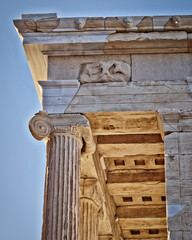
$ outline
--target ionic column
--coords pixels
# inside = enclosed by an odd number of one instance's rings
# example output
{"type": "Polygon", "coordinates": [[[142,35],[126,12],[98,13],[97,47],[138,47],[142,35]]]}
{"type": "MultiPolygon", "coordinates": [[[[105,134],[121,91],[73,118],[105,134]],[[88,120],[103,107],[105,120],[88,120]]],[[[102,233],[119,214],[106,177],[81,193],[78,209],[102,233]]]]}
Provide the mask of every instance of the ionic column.
{"type": "Polygon", "coordinates": [[[79,195],[80,187],[80,170],[81,148],[83,147],[85,153],[90,153],[94,151],[94,144],[89,126],[88,120],[83,116],[79,114],[69,115],[60,114],[54,115],[48,115],[41,112],[31,119],[29,125],[32,134],[37,140],[46,139],[47,141],[47,158],[46,175],[44,199],[44,211],[42,235],[42,240],[79,240],[80,224],[80,199],[79,195]]]}
{"type": "Polygon", "coordinates": [[[99,216],[99,212],[101,209],[101,204],[102,202],[101,195],[99,192],[97,183],[97,179],[81,179],[81,189],[80,193],[81,205],[81,235],[80,240],[98,240],[98,230],[99,216]]]}

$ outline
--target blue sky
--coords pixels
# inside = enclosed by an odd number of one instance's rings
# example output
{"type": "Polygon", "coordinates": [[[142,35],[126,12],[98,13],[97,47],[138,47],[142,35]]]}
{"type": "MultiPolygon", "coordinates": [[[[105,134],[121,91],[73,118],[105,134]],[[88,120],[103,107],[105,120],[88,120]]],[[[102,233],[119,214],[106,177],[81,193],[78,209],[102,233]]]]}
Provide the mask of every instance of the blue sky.
{"type": "Polygon", "coordinates": [[[25,55],[23,48],[17,33],[14,28],[11,20],[20,18],[20,13],[41,13],[56,12],[59,17],[94,16],[116,16],[161,15],[187,15],[192,14],[192,0],[184,0],[180,1],[176,0],[100,0],[93,1],[79,0],[64,0],[60,1],[40,0],[27,1],[19,0],[14,1],[8,0],[1,4],[1,12],[0,16],[1,28],[0,46],[1,50],[0,62],[1,80],[0,95],[1,99],[0,104],[1,113],[0,117],[1,121],[0,128],[1,133],[0,144],[1,155],[0,164],[0,239],[5,240],[39,240],[41,235],[43,198],[45,168],[45,146],[44,142],[38,142],[31,136],[28,127],[28,120],[37,112],[41,109],[25,55]]]}

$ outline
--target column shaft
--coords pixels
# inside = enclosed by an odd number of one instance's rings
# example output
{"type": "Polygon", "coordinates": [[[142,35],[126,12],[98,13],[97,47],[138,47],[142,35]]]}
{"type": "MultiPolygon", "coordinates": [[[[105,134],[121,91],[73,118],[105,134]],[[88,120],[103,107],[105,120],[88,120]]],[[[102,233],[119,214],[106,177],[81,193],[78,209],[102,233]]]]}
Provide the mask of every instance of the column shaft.
{"type": "Polygon", "coordinates": [[[85,198],[81,198],[81,236],[80,240],[98,240],[98,207],[96,203],[89,199],[85,198]]]}
{"type": "Polygon", "coordinates": [[[42,240],[79,240],[79,222],[80,214],[79,210],[80,206],[79,190],[80,182],[80,167],[81,147],[79,139],[75,136],[71,134],[65,133],[57,133],[51,135],[49,140],[47,144],[47,166],[46,181],[44,213],[44,218],[42,240]]]}

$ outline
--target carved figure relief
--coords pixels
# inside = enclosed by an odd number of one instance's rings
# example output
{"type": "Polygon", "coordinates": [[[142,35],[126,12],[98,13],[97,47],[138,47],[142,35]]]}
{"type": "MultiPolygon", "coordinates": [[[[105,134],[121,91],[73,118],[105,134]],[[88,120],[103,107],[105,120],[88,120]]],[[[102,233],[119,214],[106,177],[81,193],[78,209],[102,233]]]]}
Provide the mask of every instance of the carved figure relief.
{"type": "Polygon", "coordinates": [[[86,22],[86,18],[77,18],[75,21],[76,28],[80,29],[78,30],[83,30],[86,22]]]}
{"type": "Polygon", "coordinates": [[[102,61],[99,61],[99,62],[83,64],[81,69],[80,76],[80,82],[83,83],[93,83],[112,82],[119,82],[130,81],[131,73],[130,65],[127,63],[123,61],[110,61],[106,62],[102,61]]]}
{"type": "Polygon", "coordinates": [[[169,20],[165,25],[165,26],[169,26],[178,27],[181,25],[182,21],[181,17],[179,16],[172,16],[172,18],[171,16],[169,20]]]}
{"type": "Polygon", "coordinates": [[[129,28],[133,26],[133,18],[129,17],[125,17],[121,18],[118,18],[123,25],[127,28],[129,28]]]}

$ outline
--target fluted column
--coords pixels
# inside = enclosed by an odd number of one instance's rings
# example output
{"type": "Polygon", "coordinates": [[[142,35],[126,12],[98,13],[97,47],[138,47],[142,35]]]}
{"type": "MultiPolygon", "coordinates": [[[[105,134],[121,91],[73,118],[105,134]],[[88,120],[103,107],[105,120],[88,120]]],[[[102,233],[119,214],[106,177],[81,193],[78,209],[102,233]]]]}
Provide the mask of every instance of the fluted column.
{"type": "Polygon", "coordinates": [[[80,232],[80,199],[79,195],[80,189],[80,170],[81,148],[83,147],[85,153],[90,153],[94,151],[94,144],[89,126],[88,120],[83,116],[79,114],[69,115],[60,114],[54,115],[48,115],[44,113],[39,113],[31,119],[29,125],[32,135],[39,140],[46,138],[47,142],[47,157],[46,176],[44,200],[44,211],[42,235],[42,240],[79,240],[80,232]]]}
{"type": "Polygon", "coordinates": [[[96,179],[81,179],[81,189],[80,193],[81,205],[81,235],[80,240],[98,240],[98,230],[99,214],[99,210],[101,213],[102,199],[101,194],[99,191],[97,181],[96,179]]]}
{"type": "Polygon", "coordinates": [[[49,141],[48,158],[49,160],[47,166],[47,189],[48,193],[46,199],[46,203],[44,229],[44,239],[49,240],[72,239],[76,240],[78,235],[79,207],[79,187],[80,153],[81,146],[80,140],[74,135],[66,133],[57,133],[51,135],[49,141]]]}
{"type": "Polygon", "coordinates": [[[84,198],[81,198],[81,238],[79,239],[84,240],[97,240],[98,238],[98,207],[92,200],[84,198]]]}

